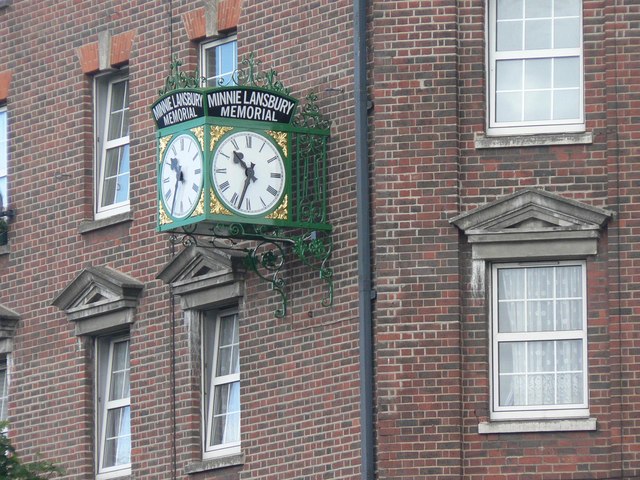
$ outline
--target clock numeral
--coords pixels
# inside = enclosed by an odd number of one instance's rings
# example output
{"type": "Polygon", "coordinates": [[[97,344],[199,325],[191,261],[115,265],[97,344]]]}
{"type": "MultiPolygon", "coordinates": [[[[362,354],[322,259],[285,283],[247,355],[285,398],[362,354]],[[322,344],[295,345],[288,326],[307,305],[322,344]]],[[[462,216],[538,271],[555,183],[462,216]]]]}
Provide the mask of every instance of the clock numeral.
{"type": "Polygon", "coordinates": [[[164,179],[163,177],[163,183],[169,183],[170,179],[169,177],[165,177],[164,179]]]}
{"type": "Polygon", "coordinates": [[[184,137],[180,138],[180,150],[183,151],[184,149],[184,137]]]}
{"type": "Polygon", "coordinates": [[[226,181],[219,185],[221,192],[225,192],[230,186],[229,182],[227,181],[226,181]]]}
{"type": "Polygon", "coordinates": [[[248,198],[246,198],[245,205],[245,210],[250,211],[251,209],[250,199],[248,198]]]}
{"type": "Polygon", "coordinates": [[[177,152],[175,148],[175,145],[172,145],[171,147],[171,151],[172,151],[174,156],[177,155],[177,152]]]}
{"type": "Polygon", "coordinates": [[[272,172],[271,174],[271,178],[282,178],[282,174],[277,172],[272,172]]]}
{"type": "Polygon", "coordinates": [[[195,169],[194,174],[196,175],[200,175],[201,173],[201,169],[199,168],[197,169],[195,169]]]}
{"type": "Polygon", "coordinates": [[[270,185],[267,188],[267,192],[274,196],[276,196],[278,192],[277,191],[275,188],[270,185]]]}
{"type": "Polygon", "coordinates": [[[200,188],[198,184],[194,183],[192,186],[193,191],[197,193],[198,193],[200,188]]]}
{"type": "Polygon", "coordinates": [[[267,205],[261,196],[259,198],[263,206],[264,207],[268,206],[267,205]]]}
{"type": "Polygon", "coordinates": [[[184,213],[185,211],[184,205],[182,199],[180,202],[180,213],[184,213]]]}
{"type": "Polygon", "coordinates": [[[250,135],[246,135],[245,137],[246,145],[247,148],[252,148],[252,137],[250,135]]]}
{"type": "Polygon", "coordinates": [[[224,156],[225,158],[230,159],[230,156],[221,151],[220,152],[219,151],[220,155],[224,156]]]}
{"type": "Polygon", "coordinates": [[[230,140],[236,150],[239,150],[239,145],[236,140],[237,139],[233,138],[230,140]]]}
{"type": "Polygon", "coordinates": [[[238,199],[238,194],[236,193],[234,193],[231,199],[231,203],[235,206],[238,199]]]}
{"type": "Polygon", "coordinates": [[[170,189],[166,191],[164,197],[166,202],[170,198],[172,194],[172,190],[170,189]]]}
{"type": "Polygon", "coordinates": [[[259,152],[262,152],[263,149],[266,144],[266,142],[263,142],[262,146],[260,147],[259,152]]]}
{"type": "Polygon", "coordinates": [[[200,152],[196,152],[192,159],[192,161],[196,161],[197,157],[198,159],[199,153],[200,152]]]}
{"type": "Polygon", "coordinates": [[[225,168],[216,168],[215,171],[215,173],[222,174],[227,174],[227,169],[225,168]]]}
{"type": "Polygon", "coordinates": [[[277,159],[277,157],[275,156],[267,160],[268,163],[271,163],[277,159]]]}

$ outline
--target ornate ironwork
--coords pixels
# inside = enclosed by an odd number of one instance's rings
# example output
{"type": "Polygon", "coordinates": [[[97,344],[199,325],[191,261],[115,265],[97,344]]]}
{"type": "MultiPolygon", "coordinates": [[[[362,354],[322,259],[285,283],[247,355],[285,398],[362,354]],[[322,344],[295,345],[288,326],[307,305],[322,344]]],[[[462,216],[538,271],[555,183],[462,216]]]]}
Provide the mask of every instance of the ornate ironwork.
{"type": "Polygon", "coordinates": [[[253,52],[249,56],[244,58],[241,63],[242,67],[238,69],[233,77],[234,82],[239,86],[251,86],[268,89],[274,92],[289,95],[290,89],[284,86],[282,82],[278,80],[276,71],[272,69],[261,71],[261,61],[255,59],[253,52]]]}
{"type": "Polygon", "coordinates": [[[200,88],[203,79],[200,77],[197,68],[194,74],[190,75],[180,71],[180,68],[184,63],[178,59],[177,55],[175,55],[170,65],[170,74],[166,79],[164,88],[158,91],[160,97],[173,90],[184,88],[200,88]]]}

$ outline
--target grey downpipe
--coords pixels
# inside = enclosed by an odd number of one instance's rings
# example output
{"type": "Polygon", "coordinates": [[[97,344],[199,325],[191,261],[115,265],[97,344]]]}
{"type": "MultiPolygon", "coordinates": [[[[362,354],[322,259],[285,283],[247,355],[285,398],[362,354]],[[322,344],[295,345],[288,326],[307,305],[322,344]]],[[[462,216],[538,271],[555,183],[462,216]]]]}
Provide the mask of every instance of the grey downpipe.
{"type": "Polygon", "coordinates": [[[367,47],[366,43],[367,27],[367,0],[354,0],[354,40],[355,126],[357,223],[359,328],[360,394],[361,450],[361,479],[366,480],[373,480],[375,476],[375,460],[373,402],[373,359],[372,304],[370,226],[370,203],[368,119],[367,110],[367,47]]]}

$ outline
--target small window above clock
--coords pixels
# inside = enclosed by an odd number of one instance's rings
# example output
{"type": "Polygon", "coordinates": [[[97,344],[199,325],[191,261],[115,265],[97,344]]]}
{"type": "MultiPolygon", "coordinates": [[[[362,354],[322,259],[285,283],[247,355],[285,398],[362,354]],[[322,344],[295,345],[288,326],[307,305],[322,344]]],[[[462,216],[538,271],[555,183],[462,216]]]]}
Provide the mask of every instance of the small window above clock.
{"type": "Polygon", "coordinates": [[[236,35],[231,35],[226,37],[202,43],[200,49],[200,63],[199,70],[202,76],[205,80],[205,86],[210,87],[229,85],[237,68],[237,39],[236,35]]]}

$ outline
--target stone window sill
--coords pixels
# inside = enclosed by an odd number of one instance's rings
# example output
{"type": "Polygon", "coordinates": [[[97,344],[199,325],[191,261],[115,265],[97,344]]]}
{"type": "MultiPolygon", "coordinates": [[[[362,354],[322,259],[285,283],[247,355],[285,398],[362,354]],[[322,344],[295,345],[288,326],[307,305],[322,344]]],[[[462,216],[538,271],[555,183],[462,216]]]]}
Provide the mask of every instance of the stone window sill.
{"type": "Polygon", "coordinates": [[[578,133],[556,134],[531,135],[493,136],[488,136],[482,133],[476,133],[475,138],[475,149],[502,148],[511,148],[559,145],[568,145],[593,144],[593,135],[590,131],[585,133],[578,133]]]}
{"type": "Polygon", "coordinates": [[[480,422],[478,426],[478,434],[484,434],[523,433],[546,432],[588,431],[595,431],[597,428],[597,423],[595,418],[585,418],[581,419],[545,420],[509,421],[480,422]]]}
{"type": "Polygon", "coordinates": [[[133,215],[131,211],[119,214],[106,218],[98,220],[85,221],[80,224],[79,228],[79,232],[82,234],[88,233],[122,223],[129,222],[133,220],[133,215]]]}
{"type": "Polygon", "coordinates": [[[244,465],[245,461],[245,457],[243,453],[231,455],[215,458],[205,459],[199,462],[195,462],[189,465],[185,471],[189,474],[195,474],[218,469],[244,465]]]}

